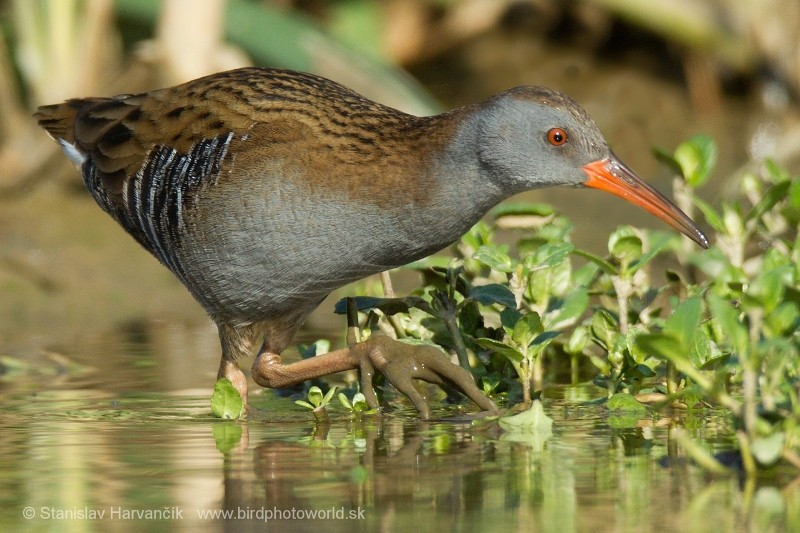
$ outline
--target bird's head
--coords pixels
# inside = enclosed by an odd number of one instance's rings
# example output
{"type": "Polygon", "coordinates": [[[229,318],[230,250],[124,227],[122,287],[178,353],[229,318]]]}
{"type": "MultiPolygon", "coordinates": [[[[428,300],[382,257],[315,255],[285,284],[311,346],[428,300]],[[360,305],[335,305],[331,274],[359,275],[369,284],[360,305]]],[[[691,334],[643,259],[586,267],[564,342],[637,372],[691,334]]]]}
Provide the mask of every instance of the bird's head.
{"type": "Polygon", "coordinates": [[[523,86],[501,93],[484,103],[476,114],[478,166],[508,193],[549,186],[585,186],[609,192],[645,209],[705,248],[709,247],[707,238],[692,220],[668,199],[640,178],[611,151],[596,124],[580,106],[567,96],[542,87],[523,86]]]}

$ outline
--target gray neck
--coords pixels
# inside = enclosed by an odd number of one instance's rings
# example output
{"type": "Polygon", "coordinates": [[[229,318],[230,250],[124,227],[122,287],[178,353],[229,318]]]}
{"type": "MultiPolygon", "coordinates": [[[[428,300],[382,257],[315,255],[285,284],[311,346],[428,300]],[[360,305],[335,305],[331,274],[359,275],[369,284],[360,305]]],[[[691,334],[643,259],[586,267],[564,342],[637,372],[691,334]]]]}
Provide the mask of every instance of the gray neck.
{"type": "Polygon", "coordinates": [[[413,223],[419,231],[426,233],[424,240],[429,243],[424,251],[424,255],[435,252],[456,241],[488,212],[493,206],[518,191],[504,191],[479,160],[479,129],[470,116],[462,123],[457,132],[440,155],[432,163],[432,176],[436,184],[430,192],[431,200],[426,207],[417,210],[413,223]]]}

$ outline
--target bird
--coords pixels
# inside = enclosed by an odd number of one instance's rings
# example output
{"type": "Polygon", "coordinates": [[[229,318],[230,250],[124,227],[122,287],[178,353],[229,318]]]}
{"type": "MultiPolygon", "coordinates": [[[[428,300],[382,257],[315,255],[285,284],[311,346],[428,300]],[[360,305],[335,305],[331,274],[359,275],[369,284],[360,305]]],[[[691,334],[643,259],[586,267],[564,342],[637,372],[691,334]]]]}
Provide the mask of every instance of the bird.
{"type": "Polygon", "coordinates": [[[217,325],[222,353],[217,378],[228,378],[246,403],[249,383],[238,362],[255,354],[251,375],[258,386],[284,387],[340,371],[358,368],[363,392],[371,408],[379,405],[372,388],[373,373],[379,372],[402,393],[409,397],[424,419],[431,414],[426,401],[413,386],[413,379],[449,384],[462,391],[483,410],[496,411],[496,405],[478,389],[469,371],[449,361],[442,352],[379,336],[315,357],[285,365],[280,356],[306,317],[329,293],[347,283],[418,260],[451,245],[498,203],[520,192],[554,185],[601,189],[642,207],[706,249],[709,239],[686,214],[627,167],[611,150],[598,127],[582,107],[565,94],[539,86],[518,86],[477,103],[431,116],[415,116],[372,101],[338,83],[313,74],[273,68],[247,67],[213,74],[171,87],[138,94],[70,99],[62,103],[40,106],[33,116],[80,171],[84,184],[98,204],[183,283],[217,325]]]}

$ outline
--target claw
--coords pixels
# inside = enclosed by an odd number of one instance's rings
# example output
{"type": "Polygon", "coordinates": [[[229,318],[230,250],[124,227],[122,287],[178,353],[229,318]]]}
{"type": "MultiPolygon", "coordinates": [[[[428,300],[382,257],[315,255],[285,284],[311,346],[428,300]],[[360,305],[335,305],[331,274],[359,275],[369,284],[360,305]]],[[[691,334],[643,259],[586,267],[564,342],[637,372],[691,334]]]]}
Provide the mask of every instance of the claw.
{"type": "Polygon", "coordinates": [[[430,410],[422,395],[413,387],[413,378],[440,385],[447,382],[462,392],[472,400],[483,410],[497,412],[497,406],[477,388],[470,373],[461,367],[453,364],[445,358],[440,350],[432,346],[410,344],[401,342],[385,336],[375,336],[350,348],[361,359],[360,368],[362,375],[361,379],[362,391],[370,407],[377,408],[377,400],[372,389],[372,376],[376,370],[382,373],[391,384],[400,392],[409,397],[419,412],[421,417],[426,419],[430,417],[430,410]]]}
{"type": "Polygon", "coordinates": [[[376,371],[382,373],[388,382],[395,386],[399,392],[409,397],[423,418],[430,418],[430,408],[422,396],[414,387],[413,380],[418,379],[439,385],[446,383],[461,391],[485,411],[497,412],[495,404],[478,389],[469,371],[450,362],[439,349],[428,345],[414,345],[398,341],[383,335],[375,334],[364,342],[358,342],[359,330],[354,302],[348,300],[348,347],[287,365],[281,363],[280,356],[265,346],[253,363],[252,376],[259,385],[271,388],[280,388],[333,373],[353,369],[360,369],[362,391],[370,408],[378,408],[379,404],[373,389],[373,377],[376,371]]]}

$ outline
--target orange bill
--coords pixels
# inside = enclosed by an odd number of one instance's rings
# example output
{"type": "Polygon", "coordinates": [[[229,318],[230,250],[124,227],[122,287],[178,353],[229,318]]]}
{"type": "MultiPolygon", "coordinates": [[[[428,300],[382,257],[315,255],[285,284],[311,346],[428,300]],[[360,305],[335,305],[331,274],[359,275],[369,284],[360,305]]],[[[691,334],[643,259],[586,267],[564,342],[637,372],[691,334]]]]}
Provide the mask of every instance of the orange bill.
{"type": "Polygon", "coordinates": [[[586,186],[605,191],[620,197],[648,211],[687,236],[703,248],[708,248],[709,244],[706,236],[691,219],[668,199],[641,179],[612,153],[610,157],[587,164],[582,168],[587,176],[586,186]]]}

